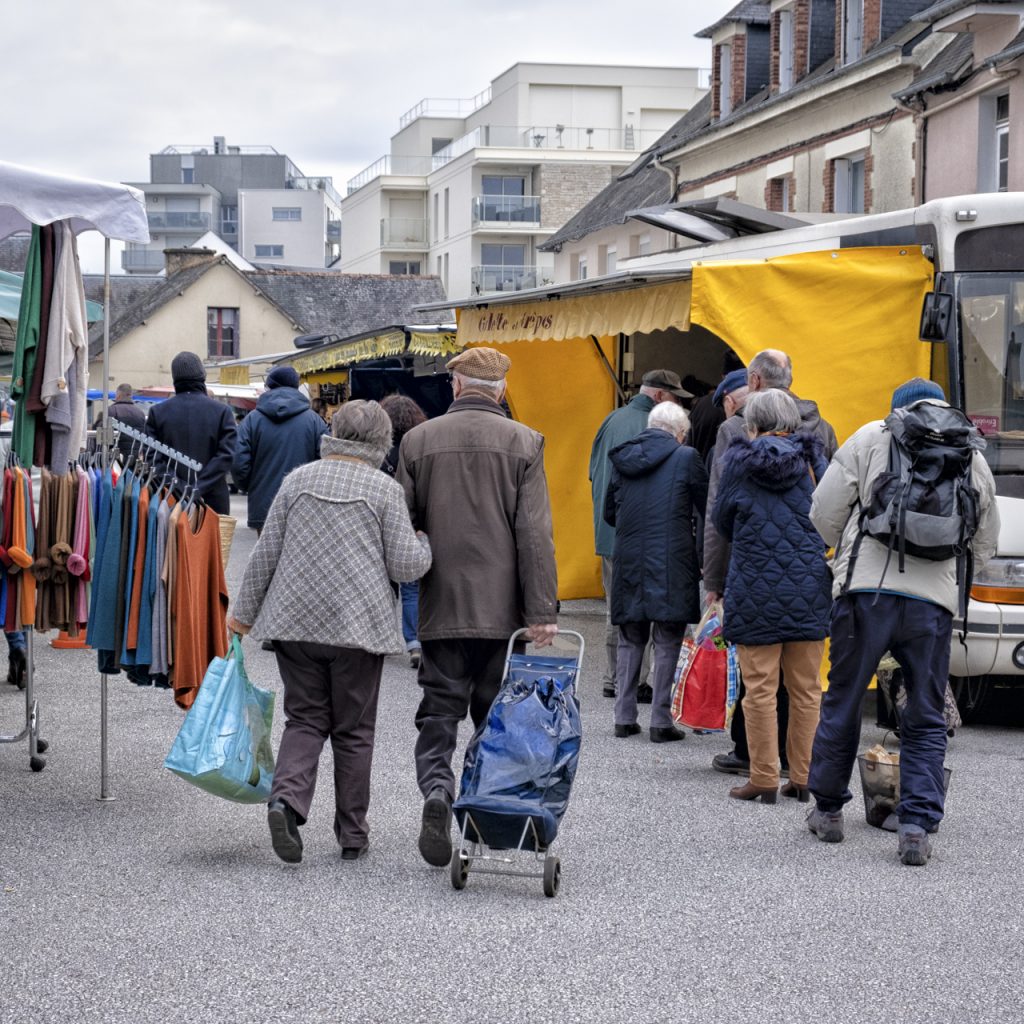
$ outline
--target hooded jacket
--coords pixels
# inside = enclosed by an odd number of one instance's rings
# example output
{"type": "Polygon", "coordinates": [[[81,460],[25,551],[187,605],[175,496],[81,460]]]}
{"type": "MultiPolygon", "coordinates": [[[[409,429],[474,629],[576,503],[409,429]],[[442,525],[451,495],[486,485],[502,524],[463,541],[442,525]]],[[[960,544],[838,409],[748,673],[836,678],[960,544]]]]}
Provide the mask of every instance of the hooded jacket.
{"type": "Polygon", "coordinates": [[[612,449],[610,456],[612,471],[604,514],[605,522],[615,527],[611,621],[616,624],[650,621],[680,623],[695,623],[700,619],[699,572],[695,536],[696,517],[704,515],[707,495],[707,473],[697,451],[679,443],[665,430],[647,428],[636,437],[612,449]]]}
{"type": "MultiPolygon", "coordinates": [[[[729,556],[728,543],[722,538],[710,516],[705,524],[703,576],[706,589],[720,594],[724,592],[729,556]]],[[[722,463],[725,455],[734,440],[746,436],[746,424],[741,410],[725,421],[718,430],[710,473],[708,507],[714,508],[722,472],[722,463]]],[[[838,442],[834,431],[830,424],[822,418],[815,402],[799,398],[787,390],[787,394],[794,400],[800,413],[802,422],[801,433],[817,438],[821,445],[826,460],[831,460],[838,448],[838,442]]]]}
{"type": "Polygon", "coordinates": [[[721,483],[711,517],[720,533],[732,546],[724,594],[724,633],[729,642],[746,645],[765,645],[789,642],[821,640],[826,637],[831,606],[831,577],[825,558],[825,545],[810,519],[812,492],[827,468],[818,439],[801,433],[790,436],[763,435],[751,441],[742,436],[732,443],[724,460],[721,483]]]}
{"type": "Polygon", "coordinates": [[[312,411],[308,399],[295,388],[284,386],[265,391],[259,398],[256,408],[247,415],[238,430],[238,441],[232,465],[232,476],[237,486],[248,492],[248,526],[262,529],[271,505],[285,476],[293,469],[319,458],[320,440],[328,428],[322,417],[312,411]]]}

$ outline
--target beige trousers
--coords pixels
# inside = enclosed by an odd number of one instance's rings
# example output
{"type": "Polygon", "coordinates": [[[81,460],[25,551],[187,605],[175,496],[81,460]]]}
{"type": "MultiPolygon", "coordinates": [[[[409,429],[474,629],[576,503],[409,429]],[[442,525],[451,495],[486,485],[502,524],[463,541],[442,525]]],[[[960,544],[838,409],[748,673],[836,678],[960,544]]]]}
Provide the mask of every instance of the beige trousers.
{"type": "Polygon", "coordinates": [[[789,698],[789,721],[786,744],[790,781],[806,786],[809,770],[811,749],[818,722],[821,697],[820,669],[824,651],[823,640],[736,647],[745,689],[743,704],[750,758],[750,782],[764,788],[779,786],[779,745],[776,703],[780,670],[789,698]]]}

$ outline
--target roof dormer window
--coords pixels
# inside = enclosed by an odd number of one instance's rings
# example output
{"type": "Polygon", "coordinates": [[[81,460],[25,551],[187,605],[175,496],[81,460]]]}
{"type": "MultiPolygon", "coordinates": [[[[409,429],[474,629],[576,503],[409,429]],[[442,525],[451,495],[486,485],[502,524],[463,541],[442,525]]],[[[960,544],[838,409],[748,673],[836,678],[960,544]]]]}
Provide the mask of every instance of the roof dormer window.
{"type": "Polygon", "coordinates": [[[720,117],[724,118],[732,112],[732,82],[733,78],[732,63],[732,43],[723,43],[718,47],[719,59],[719,109],[720,117]]]}
{"type": "Polygon", "coordinates": [[[793,87],[795,79],[795,51],[794,12],[792,7],[785,7],[778,12],[778,86],[780,92],[784,92],[793,87]]]}
{"type": "Polygon", "coordinates": [[[863,54],[864,20],[864,0],[840,0],[841,51],[843,64],[848,64],[860,59],[863,54]]]}

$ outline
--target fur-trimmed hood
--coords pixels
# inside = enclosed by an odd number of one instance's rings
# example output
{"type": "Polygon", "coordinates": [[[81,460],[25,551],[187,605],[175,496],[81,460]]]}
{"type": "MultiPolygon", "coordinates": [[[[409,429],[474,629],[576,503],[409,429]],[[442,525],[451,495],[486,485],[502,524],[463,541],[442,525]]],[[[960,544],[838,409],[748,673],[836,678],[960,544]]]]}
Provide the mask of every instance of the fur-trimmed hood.
{"type": "Polygon", "coordinates": [[[763,435],[751,440],[745,437],[736,438],[729,447],[726,457],[756,484],[772,491],[788,490],[812,469],[814,481],[821,478],[825,468],[822,444],[815,436],[803,433],[782,436],[763,435]]]}

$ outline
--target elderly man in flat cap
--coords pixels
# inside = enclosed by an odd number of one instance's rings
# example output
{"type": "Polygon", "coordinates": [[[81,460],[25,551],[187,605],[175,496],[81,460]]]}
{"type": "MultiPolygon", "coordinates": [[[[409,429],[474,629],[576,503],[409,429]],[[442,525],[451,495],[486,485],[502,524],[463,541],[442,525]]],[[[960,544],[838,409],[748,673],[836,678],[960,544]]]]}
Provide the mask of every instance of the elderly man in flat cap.
{"type": "Polygon", "coordinates": [[[430,535],[434,563],[420,585],[419,625],[422,653],[418,681],[423,693],[415,721],[419,734],[415,749],[417,780],[425,799],[418,847],[429,864],[445,866],[451,858],[451,811],[455,782],[451,765],[459,724],[469,712],[475,727],[483,721],[500,685],[509,635],[526,626],[530,640],[542,647],[555,635],[557,583],[549,497],[543,462],[544,439],[539,433],[506,417],[502,404],[510,359],[492,348],[472,348],[449,361],[455,399],[446,414],[410,429],[401,443],[396,479],[403,485],[415,527],[430,535]]]}

